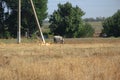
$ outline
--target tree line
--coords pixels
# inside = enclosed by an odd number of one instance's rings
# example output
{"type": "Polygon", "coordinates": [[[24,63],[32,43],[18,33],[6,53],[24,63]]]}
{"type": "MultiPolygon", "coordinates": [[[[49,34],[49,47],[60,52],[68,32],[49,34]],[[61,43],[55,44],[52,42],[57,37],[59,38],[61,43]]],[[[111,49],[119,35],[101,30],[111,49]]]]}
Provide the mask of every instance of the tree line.
{"type": "MultiPolygon", "coordinates": [[[[77,6],[73,7],[71,3],[68,2],[64,4],[58,4],[58,9],[54,11],[52,15],[49,16],[49,20],[50,24],[49,26],[50,32],[46,34],[49,35],[59,35],[70,38],[91,37],[92,37],[94,33],[94,29],[92,27],[87,21],[103,21],[103,29],[101,34],[105,34],[109,37],[112,36],[116,36],[116,37],[120,36],[120,10],[113,15],[112,17],[106,18],[102,17],[98,17],[95,19],[90,18],[82,19],[82,16],[86,14],[85,13],[82,9],[77,6]]],[[[17,30],[18,18],[17,20],[18,12],[18,0],[0,0],[0,38],[16,38],[17,36],[17,30]]],[[[35,20],[34,16],[29,0],[22,0],[22,20],[21,35],[24,36],[25,36],[26,31],[29,35],[29,36],[36,35],[37,31],[38,33],[38,28],[35,26],[37,26],[35,20]]],[[[47,8],[47,6],[48,0],[33,0],[37,13],[40,24],[42,26],[43,21],[48,17],[47,8]]]]}
{"type": "Polygon", "coordinates": [[[90,17],[92,18],[84,18],[84,21],[89,22],[100,22],[105,20],[107,18],[103,17],[98,17],[94,18],[90,17]]]}

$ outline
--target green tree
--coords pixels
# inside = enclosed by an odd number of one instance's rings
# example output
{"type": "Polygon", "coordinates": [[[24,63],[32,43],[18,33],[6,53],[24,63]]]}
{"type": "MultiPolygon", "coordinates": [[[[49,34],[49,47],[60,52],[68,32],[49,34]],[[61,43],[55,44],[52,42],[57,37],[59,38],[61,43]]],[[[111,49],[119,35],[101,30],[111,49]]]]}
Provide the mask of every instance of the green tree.
{"type": "Polygon", "coordinates": [[[108,18],[104,20],[103,24],[103,28],[104,28],[102,32],[102,33],[107,35],[109,38],[110,36],[119,37],[120,35],[120,10],[118,10],[113,16],[109,17],[108,18]]]}
{"type": "Polygon", "coordinates": [[[49,27],[50,27],[51,33],[53,33],[55,35],[60,35],[66,37],[85,37],[88,32],[87,33],[85,25],[82,19],[82,17],[85,13],[78,7],[79,6],[73,7],[71,3],[68,2],[66,3],[62,5],[63,4],[58,4],[58,10],[54,11],[52,15],[51,14],[49,22],[51,23],[49,27]]]}
{"type": "Polygon", "coordinates": [[[10,35],[8,31],[8,28],[5,24],[5,20],[7,17],[8,13],[6,13],[4,12],[5,6],[5,2],[2,0],[0,0],[0,38],[6,38],[10,37],[10,35]]]}
{"type": "MultiPolygon", "coordinates": [[[[31,5],[30,6],[30,1],[28,0],[22,0],[22,29],[21,27],[22,31],[21,29],[22,33],[22,36],[24,36],[25,32],[28,31],[30,35],[31,34],[32,34],[38,30],[35,20],[31,5]]],[[[10,28],[8,29],[11,34],[12,37],[16,37],[17,35],[16,36],[17,30],[17,25],[18,19],[17,21],[18,7],[18,0],[17,1],[15,0],[4,0],[6,3],[9,10],[7,11],[11,11],[9,15],[8,19],[6,19],[6,22],[5,20],[7,26],[10,28]]],[[[34,2],[37,13],[39,20],[40,24],[42,25],[43,20],[47,17],[47,4],[48,0],[33,0],[33,2],[34,2]]]]}
{"type": "Polygon", "coordinates": [[[2,0],[0,0],[0,39],[2,37],[3,31],[3,22],[4,18],[3,20],[4,10],[2,4],[2,0]]]}

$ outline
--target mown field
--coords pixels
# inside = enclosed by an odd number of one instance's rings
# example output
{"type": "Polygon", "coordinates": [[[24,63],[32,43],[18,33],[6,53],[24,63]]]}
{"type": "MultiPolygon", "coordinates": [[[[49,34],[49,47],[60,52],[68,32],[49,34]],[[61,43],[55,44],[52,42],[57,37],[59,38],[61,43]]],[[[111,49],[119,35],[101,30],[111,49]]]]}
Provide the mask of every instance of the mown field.
{"type": "Polygon", "coordinates": [[[37,41],[27,41],[21,44],[17,44],[13,42],[16,40],[0,40],[0,80],[120,80],[120,39],[118,38],[105,38],[107,39],[99,38],[83,38],[81,39],[65,39],[65,44],[53,44],[43,45],[37,41]]]}

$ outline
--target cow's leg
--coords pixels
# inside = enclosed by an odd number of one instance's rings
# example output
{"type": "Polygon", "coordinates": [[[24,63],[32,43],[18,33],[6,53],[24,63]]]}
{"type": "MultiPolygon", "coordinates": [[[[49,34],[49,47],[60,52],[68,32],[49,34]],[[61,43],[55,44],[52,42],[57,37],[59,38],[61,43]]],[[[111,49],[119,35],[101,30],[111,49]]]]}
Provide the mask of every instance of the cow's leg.
{"type": "Polygon", "coordinates": [[[54,37],[54,43],[57,43],[56,39],[54,37]]]}

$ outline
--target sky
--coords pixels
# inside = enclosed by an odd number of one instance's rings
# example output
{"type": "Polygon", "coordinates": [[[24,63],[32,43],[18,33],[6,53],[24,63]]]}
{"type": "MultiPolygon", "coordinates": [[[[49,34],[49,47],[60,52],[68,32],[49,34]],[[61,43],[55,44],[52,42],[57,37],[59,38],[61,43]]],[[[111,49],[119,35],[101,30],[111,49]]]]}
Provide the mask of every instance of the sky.
{"type": "Polygon", "coordinates": [[[92,18],[101,17],[107,17],[111,16],[116,12],[117,12],[118,9],[120,9],[120,0],[48,0],[48,14],[51,14],[55,11],[53,10],[57,10],[58,6],[57,8],[58,3],[64,4],[64,3],[68,2],[72,3],[73,6],[77,6],[76,5],[80,7],[85,13],[85,16],[84,14],[83,18],[87,18],[94,17],[92,18]]]}

